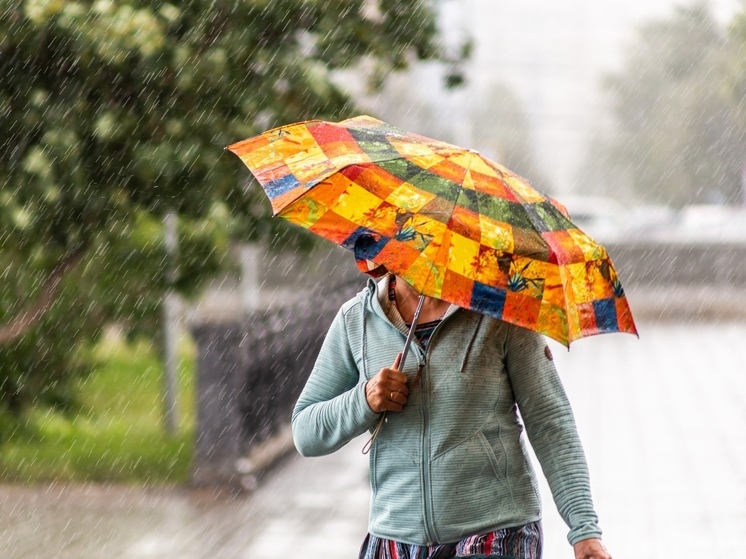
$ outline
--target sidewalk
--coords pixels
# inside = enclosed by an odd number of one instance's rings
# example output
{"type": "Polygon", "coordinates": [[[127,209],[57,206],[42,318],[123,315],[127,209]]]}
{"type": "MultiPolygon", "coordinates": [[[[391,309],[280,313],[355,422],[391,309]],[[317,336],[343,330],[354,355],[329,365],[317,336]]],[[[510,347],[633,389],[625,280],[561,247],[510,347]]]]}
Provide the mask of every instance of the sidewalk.
{"type": "Polygon", "coordinates": [[[359,439],[333,456],[310,460],[292,457],[261,479],[258,489],[249,497],[218,496],[208,491],[92,486],[32,488],[18,487],[0,487],[0,559],[262,559],[292,557],[341,559],[355,556],[366,530],[368,497],[367,458],[359,452],[365,442],[359,439]]]}
{"type": "MultiPolygon", "coordinates": [[[[746,371],[743,361],[746,324],[732,323],[690,324],[643,324],[639,326],[640,337],[609,335],[578,341],[569,352],[560,348],[554,350],[555,358],[573,405],[589,462],[593,490],[607,545],[616,559],[718,559],[746,558],[746,371]]],[[[565,531],[544,486],[547,541],[546,558],[571,557],[561,546],[565,531]]]]}
{"type": "MultiPolygon", "coordinates": [[[[573,405],[590,466],[594,495],[607,544],[615,559],[736,559],[746,556],[746,369],[742,364],[746,324],[642,323],[639,339],[628,335],[608,335],[577,341],[570,352],[553,343],[552,351],[573,405]]],[[[0,487],[0,557],[10,559],[65,558],[184,559],[354,558],[366,531],[367,499],[367,458],[359,452],[366,441],[361,437],[331,457],[313,459],[291,458],[266,477],[250,498],[216,499],[212,494],[176,489],[152,490],[102,486],[33,488],[0,487]]],[[[557,514],[547,488],[542,479],[545,508],[545,559],[572,559],[572,552],[565,540],[566,529],[557,514]]]]}

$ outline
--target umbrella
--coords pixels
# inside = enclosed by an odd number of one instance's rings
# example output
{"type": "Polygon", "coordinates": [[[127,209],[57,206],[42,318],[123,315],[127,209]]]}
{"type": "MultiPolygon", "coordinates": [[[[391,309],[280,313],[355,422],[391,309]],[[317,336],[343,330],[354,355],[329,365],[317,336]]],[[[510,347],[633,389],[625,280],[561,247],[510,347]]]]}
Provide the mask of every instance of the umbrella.
{"type": "Polygon", "coordinates": [[[616,271],[604,247],[573,225],[561,204],[533,188],[528,181],[476,152],[402,130],[368,116],[360,116],[337,123],[313,120],[280,127],[227,147],[246,164],[270,198],[274,214],[354,251],[358,261],[371,260],[410,283],[421,295],[434,297],[549,336],[567,346],[578,338],[608,332],[636,332],[633,318],[616,271]]]}

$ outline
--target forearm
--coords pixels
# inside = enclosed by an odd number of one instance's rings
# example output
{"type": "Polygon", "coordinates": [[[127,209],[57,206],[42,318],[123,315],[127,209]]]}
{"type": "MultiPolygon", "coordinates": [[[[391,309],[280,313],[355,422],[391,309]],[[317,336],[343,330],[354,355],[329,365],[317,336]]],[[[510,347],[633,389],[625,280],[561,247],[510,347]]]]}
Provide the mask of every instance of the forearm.
{"type": "Polygon", "coordinates": [[[516,399],[524,421],[529,439],[549,485],[558,510],[570,529],[568,539],[572,545],[583,539],[600,537],[601,533],[592,501],[587,464],[570,405],[553,363],[551,353],[546,348],[546,341],[539,335],[515,328],[507,342],[508,368],[516,399]]]}
{"type": "Polygon", "coordinates": [[[527,426],[528,435],[550,488],[557,510],[570,529],[567,537],[569,542],[573,545],[579,541],[590,538],[601,538],[601,533],[591,494],[588,467],[580,440],[571,414],[555,418],[556,424],[552,426],[545,424],[527,426]]]}
{"type": "Polygon", "coordinates": [[[349,390],[327,401],[314,401],[313,395],[304,390],[293,413],[292,428],[295,445],[302,456],[321,456],[335,451],[351,440],[374,426],[379,417],[368,405],[365,398],[365,381],[359,383],[349,390]]]}

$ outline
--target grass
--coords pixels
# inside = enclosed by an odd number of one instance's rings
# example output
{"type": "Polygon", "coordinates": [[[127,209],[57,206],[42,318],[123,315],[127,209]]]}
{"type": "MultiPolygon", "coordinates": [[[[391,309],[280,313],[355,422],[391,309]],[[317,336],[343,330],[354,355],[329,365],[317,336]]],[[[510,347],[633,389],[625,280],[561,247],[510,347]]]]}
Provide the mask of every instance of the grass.
{"type": "Polygon", "coordinates": [[[178,427],[173,437],[167,436],[163,418],[163,370],[161,360],[152,347],[144,342],[128,344],[116,337],[108,337],[94,348],[91,355],[96,364],[92,375],[79,383],[78,391],[81,408],[73,414],[47,409],[34,409],[25,414],[23,424],[0,449],[0,481],[17,483],[40,483],[54,480],[68,482],[117,482],[151,484],[178,483],[187,481],[192,453],[195,411],[194,392],[195,352],[190,340],[183,337],[180,349],[177,420],[178,427]]]}

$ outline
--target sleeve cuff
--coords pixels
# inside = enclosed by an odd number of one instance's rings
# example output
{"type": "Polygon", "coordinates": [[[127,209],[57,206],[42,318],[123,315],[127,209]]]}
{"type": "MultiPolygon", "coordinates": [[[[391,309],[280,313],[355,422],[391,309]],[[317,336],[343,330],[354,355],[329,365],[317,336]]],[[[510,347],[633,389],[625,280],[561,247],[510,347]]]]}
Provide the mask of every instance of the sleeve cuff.
{"type": "Polygon", "coordinates": [[[355,393],[353,399],[356,417],[362,418],[363,423],[371,428],[379,418],[380,414],[373,411],[368,404],[365,391],[367,381],[358,384],[354,389],[355,393]]]}
{"type": "Polygon", "coordinates": [[[568,540],[570,544],[574,546],[577,543],[584,540],[596,538],[601,539],[602,535],[602,531],[597,524],[585,524],[571,530],[568,534],[568,540]]]}

